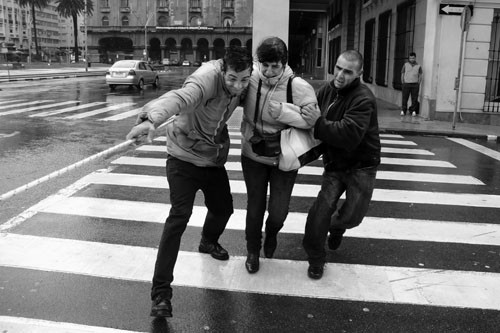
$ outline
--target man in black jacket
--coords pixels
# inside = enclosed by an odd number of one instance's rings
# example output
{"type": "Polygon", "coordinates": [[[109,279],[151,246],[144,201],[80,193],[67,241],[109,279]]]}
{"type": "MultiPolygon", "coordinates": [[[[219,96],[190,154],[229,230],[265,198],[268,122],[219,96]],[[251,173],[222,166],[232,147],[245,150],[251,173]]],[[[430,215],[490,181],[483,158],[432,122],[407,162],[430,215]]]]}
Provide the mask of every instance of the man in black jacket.
{"type": "Polygon", "coordinates": [[[311,107],[302,108],[302,116],[309,122],[314,123],[314,136],[325,143],[326,149],[323,155],[324,171],[321,189],[308,214],[303,241],[303,245],[309,260],[308,276],[313,279],[321,279],[326,259],[325,242],[329,231],[328,245],[331,250],[336,250],[340,245],[345,230],[359,225],[367,212],[374,188],[377,168],[380,163],[380,146],[376,99],[368,87],[361,83],[360,78],[362,73],[363,57],[357,50],[347,50],[338,57],[335,67],[333,80],[321,87],[317,93],[318,105],[321,111],[320,117],[314,115],[311,107]],[[345,202],[338,208],[338,200],[345,191],[345,202]]]}

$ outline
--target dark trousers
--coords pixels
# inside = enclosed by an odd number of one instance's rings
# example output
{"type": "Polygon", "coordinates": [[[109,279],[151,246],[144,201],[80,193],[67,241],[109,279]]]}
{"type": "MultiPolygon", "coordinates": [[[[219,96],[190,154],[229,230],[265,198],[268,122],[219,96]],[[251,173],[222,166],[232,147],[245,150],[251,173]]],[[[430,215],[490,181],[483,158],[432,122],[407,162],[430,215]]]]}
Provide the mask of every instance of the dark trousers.
{"type": "Polygon", "coordinates": [[[199,167],[187,162],[182,161],[169,155],[167,160],[166,171],[169,184],[171,209],[165,223],[158,250],[153,279],[153,283],[151,295],[153,299],[162,292],[171,299],[172,293],[171,284],[173,280],[173,272],[180,246],[181,238],[191,216],[196,194],[199,189],[203,192],[206,206],[208,210],[202,231],[202,237],[212,242],[217,242],[233,212],[233,202],[227,173],[225,167],[199,167]]]}
{"type": "Polygon", "coordinates": [[[368,210],[374,188],[377,169],[377,167],[371,167],[367,168],[342,171],[325,171],[323,177],[321,189],[315,201],[309,211],[306,222],[305,232],[303,240],[303,246],[307,254],[310,265],[320,265],[324,264],[326,259],[325,242],[329,231],[332,232],[337,229],[349,229],[358,226],[362,221],[368,210]],[[341,207],[337,210],[338,202],[341,196],[345,191],[346,195],[345,200],[341,207]]]}
{"type": "Polygon", "coordinates": [[[411,97],[411,105],[409,109],[410,112],[414,111],[418,113],[418,111],[416,108],[418,102],[419,88],[419,84],[417,83],[407,83],[402,85],[402,111],[406,112],[408,109],[407,105],[408,101],[408,98],[411,97]]]}
{"type": "Polygon", "coordinates": [[[245,231],[247,244],[247,251],[250,253],[259,253],[261,248],[261,243],[263,222],[266,209],[268,186],[269,188],[269,201],[267,205],[268,213],[265,230],[266,235],[277,235],[283,226],[289,211],[289,205],[293,188],[297,174],[297,170],[287,172],[279,170],[277,166],[273,166],[260,163],[244,156],[241,157],[242,168],[247,190],[247,204],[246,227],[245,231]]]}

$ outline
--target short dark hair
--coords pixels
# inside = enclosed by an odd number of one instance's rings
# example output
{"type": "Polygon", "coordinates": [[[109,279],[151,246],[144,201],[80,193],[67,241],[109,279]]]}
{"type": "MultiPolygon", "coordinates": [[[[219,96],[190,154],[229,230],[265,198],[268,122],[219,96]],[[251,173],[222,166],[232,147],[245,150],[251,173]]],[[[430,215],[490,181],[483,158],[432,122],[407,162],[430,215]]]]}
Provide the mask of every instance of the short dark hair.
{"type": "Polygon", "coordinates": [[[280,62],[284,65],[286,65],[288,58],[288,54],[287,47],[284,41],[277,37],[268,37],[261,42],[256,51],[257,57],[259,62],[280,62]]]}
{"type": "Polygon", "coordinates": [[[410,54],[409,52],[409,56],[413,56],[416,57],[416,53],[415,52],[411,52],[410,54]]]}
{"type": "Polygon", "coordinates": [[[343,56],[346,60],[351,61],[356,61],[358,64],[358,68],[360,71],[364,68],[363,67],[364,62],[362,54],[359,51],[351,49],[352,50],[347,50],[343,52],[340,56],[343,56]]]}
{"type": "Polygon", "coordinates": [[[247,49],[243,47],[239,46],[231,46],[227,51],[223,59],[223,65],[222,69],[225,73],[228,67],[232,69],[237,72],[241,72],[249,68],[252,69],[253,63],[251,52],[247,49]]]}

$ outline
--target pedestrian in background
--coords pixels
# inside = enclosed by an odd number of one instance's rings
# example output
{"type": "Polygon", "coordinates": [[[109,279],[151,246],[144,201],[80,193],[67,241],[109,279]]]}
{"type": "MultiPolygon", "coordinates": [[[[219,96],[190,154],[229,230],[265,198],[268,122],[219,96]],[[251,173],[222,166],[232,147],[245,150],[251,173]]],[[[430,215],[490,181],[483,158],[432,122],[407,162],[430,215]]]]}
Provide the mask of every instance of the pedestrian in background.
{"type": "Polygon", "coordinates": [[[252,58],[250,52],[240,47],[231,47],[222,59],[207,62],[186,79],[182,88],[170,91],[145,105],[143,111],[138,118],[137,125],[127,134],[127,139],[137,139],[147,134],[150,141],[154,129],[166,121],[167,153],[166,173],[169,184],[171,209],[165,223],[159,246],[152,283],[151,297],[152,301],[151,317],[172,317],[172,305],[171,307],[173,272],[180,246],[181,238],[191,216],[196,193],[199,189],[203,192],[208,210],[202,231],[199,252],[206,253],[219,260],[229,260],[229,254],[218,242],[233,211],[233,204],[227,172],[224,166],[229,152],[229,136],[226,123],[236,107],[241,104],[241,95],[247,87],[250,80],[252,68],[252,58]]]}
{"type": "Polygon", "coordinates": [[[250,274],[259,271],[259,261],[261,245],[263,222],[267,204],[268,215],[265,224],[264,254],[266,258],[272,258],[277,246],[277,236],[282,227],[288,214],[291,196],[298,170],[288,171],[283,171],[278,168],[278,161],[280,149],[280,131],[290,126],[305,128],[312,128],[313,122],[307,123],[300,114],[300,107],[307,105],[316,106],[317,102],[314,89],[309,83],[299,77],[293,78],[294,73],[287,63],[288,59],[288,52],[285,42],[277,37],[268,37],[261,42],[256,51],[257,62],[255,62],[251,80],[245,100],[243,117],[241,126],[242,136],[242,150],[241,163],[247,191],[247,204],[246,227],[245,232],[248,252],[245,267],[250,274]],[[287,97],[287,92],[292,95],[287,97]],[[269,188],[269,200],[267,198],[269,188]]]}
{"type": "Polygon", "coordinates": [[[321,116],[318,118],[313,110],[308,107],[303,108],[304,117],[315,119],[314,136],[326,146],[323,154],[324,172],[320,191],[308,213],[303,241],[303,245],[309,260],[308,276],[313,279],[320,279],[323,275],[326,259],[325,242],[329,231],[328,246],[331,250],[336,250],[340,245],[345,231],[360,224],[367,212],[374,188],[377,168],[380,163],[381,143],[380,145],[376,100],[370,89],[360,82],[360,78],[362,74],[363,58],[359,51],[349,50],[342,53],[337,59],[332,80],[319,89],[317,95],[321,116]],[[345,191],[345,202],[339,207],[338,203],[341,196],[345,191]]]}
{"type": "Polygon", "coordinates": [[[401,116],[405,116],[408,109],[413,117],[419,113],[419,104],[418,100],[419,90],[420,84],[422,80],[422,68],[416,61],[416,53],[412,51],[409,55],[408,61],[403,66],[401,71],[402,93],[402,107],[401,116]],[[408,98],[411,97],[411,105],[409,109],[407,108],[408,98]]]}

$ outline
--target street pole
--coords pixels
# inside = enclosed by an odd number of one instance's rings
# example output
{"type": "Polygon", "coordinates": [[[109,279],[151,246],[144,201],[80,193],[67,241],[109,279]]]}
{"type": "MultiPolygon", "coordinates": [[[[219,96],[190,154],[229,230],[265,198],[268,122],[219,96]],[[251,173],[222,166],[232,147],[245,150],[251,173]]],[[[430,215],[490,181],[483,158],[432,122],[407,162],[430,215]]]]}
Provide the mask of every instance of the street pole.
{"type": "MultiPolygon", "coordinates": [[[[147,26],[150,18],[147,15],[146,18],[146,22],[144,28],[144,35],[145,37],[144,44],[145,42],[143,54],[145,58],[144,60],[146,61],[148,60],[147,45],[147,26]]],[[[149,13],[149,2],[150,1],[146,0],[146,15],[150,14],[149,13]]]]}
{"type": "Polygon", "coordinates": [[[88,71],[88,60],[89,62],[87,51],[88,53],[87,44],[88,44],[87,41],[87,0],[84,0],[84,25],[85,43],[84,47],[85,63],[85,71],[88,71]]]}

